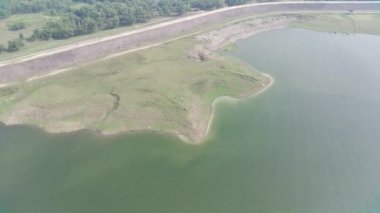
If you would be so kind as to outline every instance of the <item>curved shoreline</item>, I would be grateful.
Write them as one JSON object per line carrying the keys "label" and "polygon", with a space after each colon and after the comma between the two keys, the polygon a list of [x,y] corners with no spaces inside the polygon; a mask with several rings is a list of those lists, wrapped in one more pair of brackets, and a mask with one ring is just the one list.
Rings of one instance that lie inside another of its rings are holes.
{"label": "curved shoreline", "polygon": [[274,84],[275,80],[271,75],[265,73],[261,73],[262,75],[266,77],[270,80],[269,84],[264,87],[264,88],[257,92],[249,95],[248,96],[239,98],[230,96],[222,96],[218,97],[212,102],[211,107],[211,114],[210,114],[207,128],[202,138],[198,141],[191,143],[194,144],[201,144],[210,136],[210,132],[213,122],[214,122],[216,107],[223,102],[238,102],[246,100],[257,96],[263,93],[269,89]]}
{"label": "curved shoreline", "polygon": [[185,143],[193,145],[200,145],[207,141],[210,136],[210,131],[214,122],[216,107],[226,101],[233,102],[237,102],[242,101],[258,96],[266,91],[274,84],[275,80],[271,75],[264,73],[259,73],[269,79],[269,83],[264,87],[260,90],[254,92],[248,95],[241,97],[224,96],[220,96],[214,99],[210,105],[211,111],[208,117],[207,127],[203,134],[199,139],[195,140],[191,140],[189,136],[168,131],[151,130],[147,129],[137,130],[130,130],[120,131],[117,133],[108,134],[104,132],[97,132],[96,130],[85,128],[74,129],[66,131],[49,131],[48,129],[28,124],[11,124],[9,125],[1,121],[0,120],[0,124],[6,126],[4,127],[21,126],[30,127],[38,129],[48,134],[73,134],[77,132],[83,132],[88,131],[93,134],[98,135],[104,137],[118,137],[122,135],[130,134],[151,133],[165,135],[172,135],[176,137]]}

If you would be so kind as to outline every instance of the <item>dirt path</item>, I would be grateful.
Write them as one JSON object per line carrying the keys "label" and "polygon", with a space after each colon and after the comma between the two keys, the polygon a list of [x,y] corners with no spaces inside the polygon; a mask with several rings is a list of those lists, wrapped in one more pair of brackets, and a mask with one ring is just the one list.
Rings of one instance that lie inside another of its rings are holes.
{"label": "dirt path", "polygon": [[45,51],[22,57],[6,61],[0,63],[0,85],[6,85],[7,83],[23,79],[36,79],[42,76],[48,76],[58,72],[51,73],[54,70],[62,70],[66,68],[77,64],[115,56],[160,45],[172,40],[178,39],[179,37],[173,39],[174,36],[198,27],[208,25],[229,19],[255,15],[260,15],[275,12],[319,11],[346,11],[350,10],[359,11],[380,11],[380,1],[371,2],[363,1],[355,1],[349,2],[343,1],[327,2],[322,1],[318,2],[278,2],[254,4],[250,4],[225,8],[184,17],[130,31],[116,35],[106,37],[77,43]]}

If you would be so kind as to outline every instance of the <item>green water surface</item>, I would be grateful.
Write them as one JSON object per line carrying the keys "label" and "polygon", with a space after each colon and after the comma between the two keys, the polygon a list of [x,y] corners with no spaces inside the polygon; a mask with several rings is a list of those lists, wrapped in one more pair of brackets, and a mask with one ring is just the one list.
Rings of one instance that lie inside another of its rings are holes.
{"label": "green water surface", "polygon": [[226,102],[218,105],[209,140],[200,146],[187,145],[174,137],[154,134],[136,134],[106,138],[87,132],[59,135],[50,135],[29,127],[0,127],[0,213],[210,213],[380,213],[380,37],[365,35],[347,36],[293,29],[285,29],[264,33],[237,43],[237,49],[232,54],[275,78],[275,84],[268,90],[260,95],[241,102]]}

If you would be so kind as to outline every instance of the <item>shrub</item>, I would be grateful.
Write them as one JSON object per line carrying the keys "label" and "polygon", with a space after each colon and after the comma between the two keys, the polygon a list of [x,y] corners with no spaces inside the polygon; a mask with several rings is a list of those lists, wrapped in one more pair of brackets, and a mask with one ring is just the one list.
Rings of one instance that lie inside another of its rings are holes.
{"label": "shrub", "polygon": [[18,21],[20,22],[15,22],[8,25],[8,29],[12,31],[17,31],[25,28],[25,24],[26,23],[22,22]]}
{"label": "shrub", "polygon": [[8,46],[7,51],[10,52],[15,52],[19,50],[20,48],[20,47],[24,46],[24,44],[22,40],[20,39],[13,39],[15,40],[8,41]]}

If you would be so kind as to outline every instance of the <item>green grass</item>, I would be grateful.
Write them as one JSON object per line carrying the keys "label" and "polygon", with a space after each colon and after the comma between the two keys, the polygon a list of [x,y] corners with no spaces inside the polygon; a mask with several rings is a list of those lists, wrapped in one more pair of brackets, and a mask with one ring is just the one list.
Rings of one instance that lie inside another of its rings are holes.
{"label": "green grass", "polygon": [[[238,97],[250,94],[257,90],[261,89],[261,81],[264,77],[239,61],[216,55],[203,62],[187,57],[195,42],[191,37],[172,42],[162,46],[145,50],[84,66],[60,75],[38,80],[12,87],[0,89],[0,119],[6,121],[35,125],[53,132],[59,132],[85,128],[110,133],[115,133],[127,130],[155,130],[183,135],[196,141],[197,122],[207,123],[211,112],[211,103],[217,97],[226,95]],[[113,111],[115,98],[109,93],[118,94],[121,99],[117,109]]]}
{"label": "green grass", "polygon": [[372,14],[358,14],[352,13],[354,14],[323,14],[311,15],[312,19],[306,22],[294,23],[292,26],[294,27],[308,29],[317,31],[346,33],[360,33],[367,34],[380,35],[380,13]]}
{"label": "green grass", "polygon": [[[23,33],[26,36],[30,36],[35,28],[37,28],[43,26],[50,18],[50,21],[52,17],[41,14],[26,14],[24,15],[15,15],[10,17],[6,19],[0,20],[0,31],[1,35],[0,40],[0,44],[2,44],[6,45],[8,41],[14,39],[19,38],[19,33]],[[26,25],[25,29],[20,30],[16,31],[12,31],[8,29],[8,25],[16,22],[22,22]]]}

